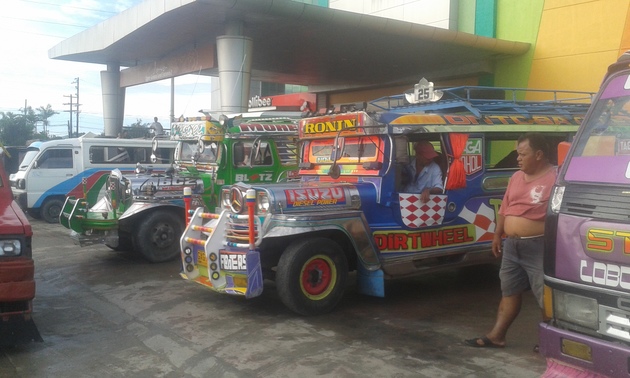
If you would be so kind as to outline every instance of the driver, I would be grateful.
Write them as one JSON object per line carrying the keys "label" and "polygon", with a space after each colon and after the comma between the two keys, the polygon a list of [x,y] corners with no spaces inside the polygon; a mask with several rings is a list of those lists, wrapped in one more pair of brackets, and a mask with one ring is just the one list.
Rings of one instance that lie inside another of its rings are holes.
{"label": "driver", "polygon": [[410,179],[410,183],[405,186],[403,192],[408,193],[421,193],[421,202],[424,203],[428,202],[430,194],[442,194],[444,189],[441,170],[439,166],[434,160],[438,155],[431,143],[427,141],[420,141],[414,144],[415,154],[416,158],[406,166],[406,173]]}

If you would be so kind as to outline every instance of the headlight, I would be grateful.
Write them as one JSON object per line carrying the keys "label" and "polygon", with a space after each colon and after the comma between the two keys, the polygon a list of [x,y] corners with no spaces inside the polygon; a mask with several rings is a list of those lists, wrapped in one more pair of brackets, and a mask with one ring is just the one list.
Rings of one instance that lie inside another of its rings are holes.
{"label": "headlight", "polygon": [[17,188],[20,189],[25,189],[25,179],[18,179],[17,182]]}
{"label": "headlight", "polygon": [[558,290],[553,290],[554,296],[553,301],[555,317],[559,320],[578,325],[594,330],[598,330],[598,306],[596,300],[578,295],[566,293]]}
{"label": "headlight", "polygon": [[558,214],[559,213],[562,202],[565,189],[565,187],[563,186],[556,186],[553,190],[550,201],[551,201],[551,211],[556,214]]}
{"label": "headlight", "polygon": [[257,193],[257,202],[256,200],[257,208],[257,214],[261,215],[262,214],[267,214],[269,210],[270,204],[269,198],[266,192],[261,191]]}
{"label": "headlight", "polygon": [[17,256],[21,255],[21,244],[20,240],[16,239],[9,239],[5,240],[0,240],[0,256]]}

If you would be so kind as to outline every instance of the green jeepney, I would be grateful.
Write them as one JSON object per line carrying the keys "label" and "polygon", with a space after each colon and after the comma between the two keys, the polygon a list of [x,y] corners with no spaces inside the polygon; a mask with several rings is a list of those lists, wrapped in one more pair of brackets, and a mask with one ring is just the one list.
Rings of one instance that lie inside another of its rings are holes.
{"label": "green jeepney", "polygon": [[[108,179],[106,194],[93,204],[86,199],[92,197],[86,192],[82,198],[67,197],[59,222],[71,231],[71,235],[79,245],[86,246],[102,243],[116,250],[134,250],[152,262],[167,261],[179,256],[179,239],[186,225],[187,210],[202,207],[212,211],[218,205],[217,198],[222,186],[239,182],[263,184],[290,180],[297,177],[298,162],[297,149],[297,117],[275,117],[253,118],[244,114],[233,118],[221,117],[220,121],[210,116],[181,119],[171,124],[170,139],[178,142],[175,152],[175,165],[164,173],[154,174],[141,166],[137,167],[135,175],[124,175],[118,170],[112,171]],[[154,150],[160,150],[160,139],[154,139]],[[184,188],[190,188],[190,196],[184,196]]]}

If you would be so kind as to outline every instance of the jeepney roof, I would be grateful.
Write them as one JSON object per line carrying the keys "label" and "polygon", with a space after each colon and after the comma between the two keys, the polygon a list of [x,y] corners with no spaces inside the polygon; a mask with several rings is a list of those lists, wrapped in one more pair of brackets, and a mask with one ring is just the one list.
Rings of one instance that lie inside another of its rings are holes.
{"label": "jeepney roof", "polygon": [[[344,113],[335,113],[306,118],[300,121],[300,137],[306,139],[330,138],[338,135],[347,136],[351,135],[388,134],[471,132],[549,132],[576,131],[587,112],[594,94],[589,92],[465,86],[445,89],[434,89],[431,83],[423,79],[412,90],[400,95],[380,98],[372,101],[363,110]],[[418,95],[427,88],[431,89],[424,98]]]}

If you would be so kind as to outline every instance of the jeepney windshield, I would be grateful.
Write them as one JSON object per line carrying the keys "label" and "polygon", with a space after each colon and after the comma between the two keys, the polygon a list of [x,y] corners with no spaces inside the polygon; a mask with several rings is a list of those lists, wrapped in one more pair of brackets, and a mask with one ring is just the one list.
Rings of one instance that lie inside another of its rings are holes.
{"label": "jeepney windshield", "polygon": [[[196,153],[198,153],[199,148],[198,145],[199,141],[182,141],[179,146],[177,160],[185,162],[191,162]],[[218,154],[218,144],[215,142],[204,142],[204,149],[202,153],[198,155],[197,162],[200,163],[216,163]]]}
{"label": "jeepney windshield", "polygon": [[593,107],[590,117],[586,120],[581,133],[579,133],[575,142],[574,151],[568,163],[565,179],[569,181],[576,181],[621,184],[630,184],[630,76],[626,74],[612,79],[603,90],[600,97]]}
{"label": "jeepney windshield", "polygon": [[338,144],[337,151],[333,148],[334,140],[314,140],[310,142],[311,146],[308,161],[314,164],[332,164],[337,153],[337,163],[358,164],[368,162],[377,162],[379,153],[382,148],[382,140],[376,136],[363,136],[359,137],[347,137],[338,139]]}

